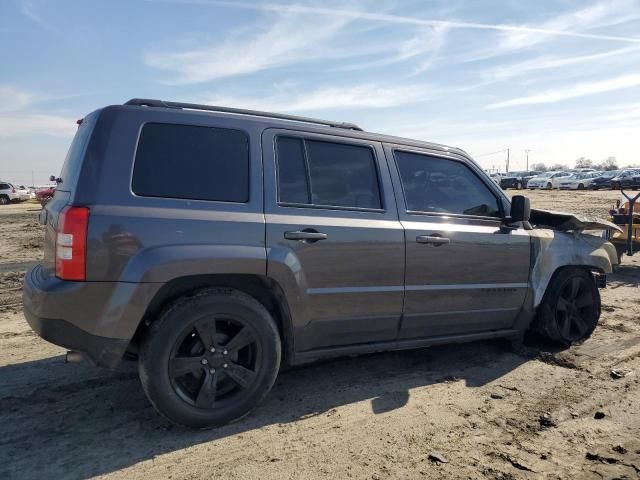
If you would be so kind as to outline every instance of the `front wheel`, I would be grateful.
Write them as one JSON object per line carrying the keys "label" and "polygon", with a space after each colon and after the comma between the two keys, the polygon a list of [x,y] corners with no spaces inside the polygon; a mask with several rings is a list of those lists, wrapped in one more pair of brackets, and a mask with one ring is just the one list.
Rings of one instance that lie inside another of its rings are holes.
{"label": "front wheel", "polygon": [[580,183],[582,184],[579,184],[577,188],[579,189],[577,190],[584,190],[585,188],[584,184]]}
{"label": "front wheel", "polygon": [[547,183],[546,188],[547,189],[549,190],[552,189],[552,183],[548,182],[550,183]]}
{"label": "front wheel", "polygon": [[596,327],[600,313],[600,296],[593,277],[588,271],[578,268],[566,268],[558,272],[552,279],[548,286],[540,306],[533,326],[535,330],[549,341],[564,346],[568,346],[588,338]]}
{"label": "front wheel", "polygon": [[202,291],[193,296],[181,298],[163,313],[149,328],[140,348],[139,373],[144,391],[155,409],[166,418],[179,425],[203,429],[225,424],[245,416],[265,398],[276,379],[281,359],[281,342],[276,323],[263,305],[252,297],[236,290],[217,288]]}

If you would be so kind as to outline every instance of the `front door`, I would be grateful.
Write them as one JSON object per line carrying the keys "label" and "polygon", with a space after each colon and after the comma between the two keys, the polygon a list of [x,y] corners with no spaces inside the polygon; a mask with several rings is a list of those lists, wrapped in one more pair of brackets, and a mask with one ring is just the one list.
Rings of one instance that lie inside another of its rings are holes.
{"label": "front door", "polygon": [[406,243],[406,293],[400,338],[414,338],[453,335],[507,329],[512,326],[527,293],[530,256],[530,238],[524,229],[507,230],[501,227],[501,221],[508,204],[491,181],[483,176],[475,165],[462,157],[389,145],[386,150],[393,166],[391,170],[395,182],[401,221],[405,229]]}
{"label": "front door", "polygon": [[389,170],[380,143],[305,132],[268,129],[263,135],[266,237],[268,263],[267,275],[278,283],[287,299],[292,319],[295,351],[306,351],[325,347],[392,340],[396,337],[402,310],[404,270],[404,236],[395,205]]}

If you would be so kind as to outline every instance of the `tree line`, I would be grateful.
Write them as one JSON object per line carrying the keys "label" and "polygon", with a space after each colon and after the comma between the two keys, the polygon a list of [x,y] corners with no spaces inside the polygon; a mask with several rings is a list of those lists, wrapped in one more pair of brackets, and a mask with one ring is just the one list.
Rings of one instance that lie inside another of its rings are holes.
{"label": "tree line", "polygon": [[[597,170],[604,171],[617,170],[619,169],[616,157],[614,156],[609,156],[600,163],[596,163],[592,160],[586,157],[581,157],[575,160],[575,168],[593,168]],[[566,164],[558,163],[548,166],[543,163],[534,163],[531,167],[533,171],[550,171],[567,170],[571,168]]]}

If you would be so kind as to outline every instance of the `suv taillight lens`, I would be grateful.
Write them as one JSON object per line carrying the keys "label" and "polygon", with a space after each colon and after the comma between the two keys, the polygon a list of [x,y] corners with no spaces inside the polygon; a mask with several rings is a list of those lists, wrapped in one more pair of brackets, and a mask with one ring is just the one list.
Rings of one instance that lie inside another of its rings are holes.
{"label": "suv taillight lens", "polygon": [[60,213],[58,219],[58,226],[56,240],[56,276],[64,280],[85,280],[86,276],[86,253],[87,231],[89,216],[89,209],[85,207],[73,207],[67,206]]}

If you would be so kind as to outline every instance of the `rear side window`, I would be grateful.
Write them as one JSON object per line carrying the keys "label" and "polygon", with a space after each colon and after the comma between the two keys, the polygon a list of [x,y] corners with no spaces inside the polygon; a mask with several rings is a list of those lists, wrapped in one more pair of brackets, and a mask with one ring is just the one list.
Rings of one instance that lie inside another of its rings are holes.
{"label": "rear side window", "polygon": [[382,209],[377,169],[373,151],[370,147],[288,137],[278,137],[276,143],[279,201],[285,203],[314,205],[319,206],[374,209]]}
{"label": "rear side window", "polygon": [[4,190],[12,188],[9,186],[11,185],[9,185],[5,183],[0,183],[0,190]]}
{"label": "rear side window", "polygon": [[76,186],[88,144],[96,123],[100,110],[93,112],[85,117],[79,125],[73,140],[70,146],[61,171],[60,176],[62,183],[58,184],[57,189],[65,191],[72,191]]}
{"label": "rear side window", "polygon": [[149,123],[144,126],[141,133],[136,154],[132,185],[133,193],[144,196],[232,202],[247,202],[249,198],[249,148],[247,135],[243,131],[221,128],[155,123]]}
{"label": "rear side window", "polygon": [[482,181],[466,166],[460,162],[427,155],[399,151],[395,151],[394,155],[400,176],[408,211],[495,217],[501,217],[501,209],[498,199]]}

